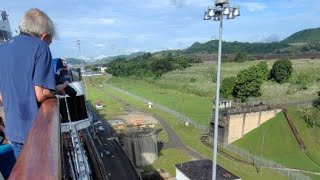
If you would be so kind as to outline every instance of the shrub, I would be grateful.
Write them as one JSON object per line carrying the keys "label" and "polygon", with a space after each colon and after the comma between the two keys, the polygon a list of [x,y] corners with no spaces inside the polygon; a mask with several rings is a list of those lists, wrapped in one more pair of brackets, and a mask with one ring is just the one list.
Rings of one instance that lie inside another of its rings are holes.
{"label": "shrub", "polygon": [[235,86],[236,81],[236,77],[226,77],[228,78],[224,78],[221,83],[221,87],[220,90],[221,96],[225,98],[230,98],[228,99],[232,98],[233,90]]}
{"label": "shrub", "polygon": [[288,81],[288,80],[291,76],[293,70],[292,63],[289,59],[285,59],[283,60],[279,60],[274,63],[270,72],[270,79],[274,80],[279,83],[283,83]]}
{"label": "shrub", "polygon": [[191,83],[196,82],[197,79],[193,77],[191,79],[190,77],[190,82],[193,82]]}
{"label": "shrub", "polygon": [[247,54],[243,51],[241,51],[237,53],[234,59],[234,61],[239,63],[247,61],[248,57],[247,59]]}
{"label": "shrub", "polygon": [[250,97],[256,97],[261,96],[261,86],[265,79],[264,75],[265,74],[260,71],[260,67],[258,65],[252,66],[247,69],[240,71],[237,75],[236,81],[233,92],[234,97],[239,98],[243,101],[245,101]]}
{"label": "shrub", "polygon": [[303,72],[299,72],[301,73],[298,73],[294,76],[291,78],[290,82],[298,88],[298,90],[305,90],[309,87],[307,86],[310,81],[311,83],[311,79],[309,75]]}
{"label": "shrub", "polygon": [[263,61],[259,63],[258,62],[257,67],[259,68],[258,72],[259,71],[260,74],[261,72],[261,77],[263,80],[267,80],[269,75],[269,73],[268,66],[266,61]]}

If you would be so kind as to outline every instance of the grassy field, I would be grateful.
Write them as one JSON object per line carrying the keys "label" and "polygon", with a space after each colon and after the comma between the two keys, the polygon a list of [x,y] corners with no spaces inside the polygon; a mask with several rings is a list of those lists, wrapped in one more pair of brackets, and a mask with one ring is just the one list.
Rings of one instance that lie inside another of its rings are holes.
{"label": "grassy field", "polygon": [[105,119],[109,119],[108,120],[115,118],[117,116],[121,115],[123,112],[123,105],[116,101],[114,98],[106,96],[106,95],[95,87],[94,87],[88,83],[87,82],[88,98],[93,106],[94,107],[95,107],[95,103],[99,101],[102,101],[105,108],[100,110],[98,110],[99,114]]}
{"label": "grassy field", "polygon": [[[191,127],[187,127],[177,121],[175,117],[160,110],[155,108],[151,109],[147,108],[145,104],[130,97],[126,95],[122,94],[115,90],[104,87],[103,89],[105,93],[110,94],[120,99],[131,105],[136,107],[140,110],[160,117],[168,122],[176,133],[177,133],[184,143],[204,156],[211,159],[212,155],[211,149],[203,145],[200,141],[201,132]],[[271,178],[274,179],[288,179],[271,170],[263,169],[260,174],[257,173],[255,167],[250,165],[246,165],[232,161],[223,157],[219,155],[218,158],[218,163],[222,166],[229,170],[233,173],[239,176],[243,179],[264,179],[266,180]],[[161,157],[151,166],[155,169],[160,167],[172,172],[172,168],[174,164],[180,162],[187,161],[186,156],[168,157],[171,154],[179,153],[179,150],[171,150],[162,152],[163,157]],[[165,160],[168,158],[173,161]]]}
{"label": "grassy field", "polygon": [[171,176],[175,177],[175,168],[174,164],[176,164],[186,162],[191,160],[190,156],[184,151],[183,150],[171,149],[166,149],[161,151],[158,159],[151,165],[144,167],[144,170],[156,170],[161,168],[166,170],[167,171],[168,171]]}
{"label": "grassy field", "polygon": [[[316,163],[320,165],[320,128],[318,127],[311,128],[307,126],[303,119],[302,121],[301,114],[299,108],[292,108],[288,110],[290,111],[289,112],[292,117],[294,117],[293,120],[298,129],[299,132],[301,136],[307,147],[305,151],[308,156],[310,156]],[[320,167],[318,167],[318,172],[320,172]]]}
{"label": "grassy field", "polygon": [[212,99],[207,97],[202,97],[195,95],[182,92],[176,90],[159,88],[158,86],[143,81],[121,78],[112,77],[108,82],[109,83],[139,96],[141,96],[158,103],[180,112],[185,113],[189,117],[199,123],[204,125],[208,125],[211,113],[212,104]]}
{"label": "grassy field", "polygon": [[[320,73],[319,69],[320,67],[320,63],[319,59],[308,60],[304,59],[300,60],[292,60],[294,71],[291,79],[289,83],[279,84],[269,81],[265,82],[262,86],[262,96],[252,100],[261,100],[273,103],[287,101],[307,99],[313,98],[317,96],[316,92],[319,88]],[[148,78],[144,78],[143,80],[149,83],[155,84],[156,86],[167,89],[172,89],[191,94],[195,94],[204,97],[213,97],[215,93],[215,85],[214,81],[216,69],[216,62],[203,62],[205,63],[196,64],[184,70],[176,70],[165,74],[158,79]],[[222,63],[222,79],[231,76],[236,76],[238,72],[251,66],[258,63],[260,61],[249,61],[251,62],[237,63]],[[300,76],[304,76],[307,82],[307,89],[302,89],[300,84],[295,80]],[[270,69],[275,61],[268,61],[268,68]]]}

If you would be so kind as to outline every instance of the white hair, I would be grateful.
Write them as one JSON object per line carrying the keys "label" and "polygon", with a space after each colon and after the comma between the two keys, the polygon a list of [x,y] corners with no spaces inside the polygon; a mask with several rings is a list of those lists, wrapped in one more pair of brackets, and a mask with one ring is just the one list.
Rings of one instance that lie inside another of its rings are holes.
{"label": "white hair", "polygon": [[19,26],[20,32],[26,34],[33,36],[38,37],[42,36],[43,34],[47,34],[52,36],[53,38],[56,34],[56,33],[54,25],[52,21],[48,16],[47,14],[40,10],[36,8],[31,8],[33,9],[28,10],[21,19]]}

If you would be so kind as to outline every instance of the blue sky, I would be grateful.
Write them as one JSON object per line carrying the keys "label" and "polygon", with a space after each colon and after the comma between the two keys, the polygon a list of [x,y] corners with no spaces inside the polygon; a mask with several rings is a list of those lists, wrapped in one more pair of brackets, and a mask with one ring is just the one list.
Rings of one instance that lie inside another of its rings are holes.
{"label": "blue sky", "polygon": [[[6,10],[9,14],[9,19],[13,30],[18,28],[19,19],[26,10],[35,7],[44,11],[49,15],[56,25],[59,37],[55,39],[51,46],[52,53],[54,57],[79,57],[79,52],[75,43],[77,38],[82,41],[81,47],[84,58],[93,59],[122,54],[128,54],[140,51],[152,52],[161,50],[172,49],[183,49],[195,42],[205,42],[218,37],[218,23],[213,21],[203,21],[203,13],[207,6],[215,4],[213,0],[47,0],[43,1],[37,0],[20,1],[16,0],[1,0],[1,10]],[[320,1],[314,0],[230,0],[231,5],[235,4],[240,6],[241,16],[233,20],[224,21],[224,26],[223,39],[227,41],[256,42],[275,40],[281,40],[295,32],[309,28],[315,28],[320,27],[320,20],[319,16],[320,8]]]}

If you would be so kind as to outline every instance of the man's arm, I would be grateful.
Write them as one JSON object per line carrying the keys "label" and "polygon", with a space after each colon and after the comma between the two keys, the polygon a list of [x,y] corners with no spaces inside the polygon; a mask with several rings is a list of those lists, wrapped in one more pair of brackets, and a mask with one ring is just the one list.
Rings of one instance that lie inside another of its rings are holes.
{"label": "man's arm", "polygon": [[2,100],[2,96],[0,92],[0,102],[4,102]]}
{"label": "man's arm", "polygon": [[55,93],[60,94],[65,94],[64,90],[68,84],[68,81],[65,82],[65,83],[57,85],[56,88],[56,92],[52,91],[50,91],[50,90],[39,86],[35,86],[35,90],[36,98],[38,102],[42,102],[47,99],[50,98],[51,98],[55,97]]}
{"label": "man's arm", "polygon": [[35,92],[36,98],[38,102],[42,102],[47,99],[50,98],[51,98],[55,97],[54,92],[49,90],[50,89],[46,89],[39,86],[35,86]]}

